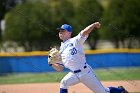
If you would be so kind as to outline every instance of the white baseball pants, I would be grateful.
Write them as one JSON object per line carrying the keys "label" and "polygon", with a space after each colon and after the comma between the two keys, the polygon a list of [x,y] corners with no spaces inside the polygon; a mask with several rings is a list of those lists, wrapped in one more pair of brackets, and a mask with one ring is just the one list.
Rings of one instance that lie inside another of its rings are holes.
{"label": "white baseball pants", "polygon": [[108,88],[104,88],[100,81],[97,79],[95,74],[94,73],[92,68],[88,65],[87,64],[87,68],[84,69],[83,68],[81,72],[77,73],[70,72],[62,79],[60,84],[60,88],[67,89],[68,89],[68,87],[76,84],[80,83],[80,82],[87,86],[89,89],[95,93],[109,93],[109,89]]}

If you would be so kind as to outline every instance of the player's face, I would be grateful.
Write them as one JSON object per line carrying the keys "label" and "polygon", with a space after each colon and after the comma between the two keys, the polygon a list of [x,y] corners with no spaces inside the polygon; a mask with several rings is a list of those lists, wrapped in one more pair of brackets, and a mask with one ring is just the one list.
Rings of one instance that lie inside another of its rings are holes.
{"label": "player's face", "polygon": [[65,30],[60,30],[59,33],[59,38],[64,41],[71,37],[71,33]]}

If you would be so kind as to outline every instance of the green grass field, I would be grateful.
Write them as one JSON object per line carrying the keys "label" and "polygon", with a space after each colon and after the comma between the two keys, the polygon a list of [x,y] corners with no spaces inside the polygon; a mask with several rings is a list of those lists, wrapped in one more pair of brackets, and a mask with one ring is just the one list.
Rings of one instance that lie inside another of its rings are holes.
{"label": "green grass field", "polygon": [[[22,73],[18,74],[8,74],[1,76],[0,77],[0,84],[8,84],[23,83],[39,83],[54,82],[60,82],[60,81],[68,72],[53,72],[49,73],[28,73],[20,74]],[[140,80],[140,68],[121,68],[119,69],[98,69],[94,70],[95,73],[98,78],[103,81],[118,80]]]}

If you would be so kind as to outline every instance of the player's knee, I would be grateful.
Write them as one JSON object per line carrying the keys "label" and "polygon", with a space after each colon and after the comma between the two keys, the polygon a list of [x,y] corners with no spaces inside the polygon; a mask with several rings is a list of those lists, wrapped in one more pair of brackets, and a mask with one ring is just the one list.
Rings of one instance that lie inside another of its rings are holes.
{"label": "player's knee", "polygon": [[63,79],[62,79],[60,83],[60,87],[66,89],[68,88],[67,80]]}

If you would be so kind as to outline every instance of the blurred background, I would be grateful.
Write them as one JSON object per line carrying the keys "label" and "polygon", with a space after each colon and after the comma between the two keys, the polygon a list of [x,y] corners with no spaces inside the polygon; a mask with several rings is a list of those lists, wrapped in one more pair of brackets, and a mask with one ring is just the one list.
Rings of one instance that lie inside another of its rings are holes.
{"label": "blurred background", "polygon": [[102,26],[99,31],[95,30],[90,36],[85,44],[84,49],[97,49],[130,48],[140,48],[140,30],[139,26],[140,22],[140,0],[1,0],[0,5],[0,39],[0,43],[1,52],[13,52],[36,51],[44,51],[48,49],[53,46],[59,46],[60,42],[57,34],[56,28],[60,26],[65,23],[70,24],[73,28],[73,36],[77,35],[84,28],[92,23],[97,21],[101,22]]}
{"label": "blurred background", "polygon": [[[140,75],[137,73],[140,73],[140,17],[140,0],[1,0],[0,3],[0,84],[19,83],[45,82],[59,82],[68,70],[66,68],[64,73],[54,73],[54,70],[48,66],[47,61],[48,50],[50,50],[50,47],[57,46],[59,49],[60,42],[56,28],[60,27],[61,25],[66,23],[71,25],[73,28],[73,36],[75,36],[82,30],[87,26],[94,22],[99,21],[102,25],[100,29],[92,32],[87,40],[84,45],[85,53],[86,53],[87,63],[91,65],[101,80],[140,80]],[[34,74],[33,72],[40,72]],[[59,77],[54,77],[57,75]],[[110,78],[107,76],[110,75]]]}

